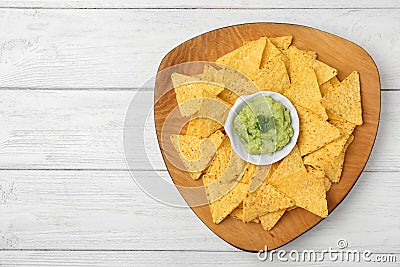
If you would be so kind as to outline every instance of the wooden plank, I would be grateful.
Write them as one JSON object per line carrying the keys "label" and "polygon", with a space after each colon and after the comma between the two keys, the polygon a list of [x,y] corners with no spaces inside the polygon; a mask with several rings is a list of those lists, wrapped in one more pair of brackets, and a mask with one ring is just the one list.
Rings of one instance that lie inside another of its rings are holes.
{"label": "wooden plank", "polygon": [[[169,250],[237,251],[206,228],[189,208],[177,208],[156,201],[144,193],[132,180],[127,171],[0,171],[0,218],[0,249],[84,249]],[[400,244],[400,231],[398,227],[400,220],[400,211],[397,198],[400,187],[398,180],[398,173],[388,172],[364,173],[345,200],[329,217],[314,228],[284,247],[286,250],[297,249],[314,249],[318,251],[336,246],[338,238],[346,238],[351,249],[369,249],[374,252],[396,252]],[[136,177],[156,181],[160,177],[151,172],[136,172]],[[169,179],[166,172],[160,172],[162,178]],[[177,192],[175,198],[180,198]]]}
{"label": "wooden plank", "polygon": [[2,87],[61,88],[132,88],[142,86],[145,81],[154,75],[163,56],[170,50],[184,41],[202,33],[224,26],[252,21],[273,21],[309,25],[341,36],[363,46],[374,58],[379,68],[383,89],[400,89],[400,47],[397,42],[400,38],[400,12],[396,9],[359,9],[355,10],[341,9],[288,9],[283,12],[273,9],[232,9],[219,9],[215,10],[199,9],[177,9],[165,10],[161,9],[141,10],[132,9],[122,10],[91,10],[49,9],[43,10],[27,9],[0,9],[0,23],[3,29],[0,39],[0,83]]}
{"label": "wooden plank", "polygon": [[[118,169],[123,170],[127,169],[124,158],[123,135],[125,113],[130,102],[134,95],[133,91],[99,91],[87,90],[83,91],[67,90],[60,91],[30,90],[2,90],[0,94],[1,103],[0,108],[0,117],[4,123],[0,136],[0,169]],[[400,140],[398,135],[400,122],[400,92],[382,92],[382,113],[376,143],[366,168],[367,171],[400,171],[400,154],[398,148],[400,144]],[[129,111],[134,113],[138,120],[129,122],[128,127],[138,137],[132,139],[130,145],[135,150],[131,150],[132,168],[145,170],[156,169],[165,170],[156,139],[153,118],[151,114],[153,93],[149,91],[143,91],[136,94],[134,107]],[[145,128],[142,121],[148,116],[150,117]],[[146,155],[153,161],[153,168],[148,162]]]}
{"label": "wooden plank", "polygon": [[315,0],[311,1],[303,0],[299,1],[293,0],[289,0],[282,2],[271,0],[262,1],[260,0],[238,1],[229,0],[215,1],[206,1],[200,2],[192,1],[190,2],[182,0],[165,1],[161,0],[154,1],[144,0],[129,1],[119,0],[76,0],[72,1],[64,0],[27,0],[19,1],[1,0],[0,7],[36,8],[206,8],[291,8],[377,8],[399,8],[399,3],[394,0],[384,0],[379,2],[371,0],[363,0],[349,1],[345,0],[331,1],[319,1]]}
{"label": "wooden plank", "polygon": [[[207,266],[237,266],[262,266],[274,264],[274,266],[292,266],[294,262],[290,261],[286,262],[279,261],[275,254],[273,261],[259,261],[256,253],[236,252],[219,252],[201,251],[203,252],[189,251],[182,252],[174,251],[0,251],[0,259],[3,264],[7,266],[108,266],[172,266],[187,266],[188,262],[194,265]],[[308,261],[300,262],[296,262],[296,266],[337,266],[337,262],[329,260],[328,256],[325,256],[326,261],[320,262]],[[354,262],[345,262],[346,266],[360,266],[360,263]],[[400,254],[393,254],[399,262]],[[376,260],[377,254],[373,254],[371,258]],[[298,257],[304,257],[301,252]],[[318,257],[322,256],[319,252]],[[284,257],[289,259],[287,255]]]}

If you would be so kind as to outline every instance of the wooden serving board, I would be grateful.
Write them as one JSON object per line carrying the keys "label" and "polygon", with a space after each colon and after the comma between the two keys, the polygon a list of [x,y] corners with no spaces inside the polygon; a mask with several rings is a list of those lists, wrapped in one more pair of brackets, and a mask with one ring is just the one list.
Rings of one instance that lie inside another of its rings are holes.
{"label": "wooden serving board", "polygon": [[[172,86],[168,76],[160,75],[161,71],[177,64],[194,61],[214,61],[219,57],[241,46],[244,41],[255,40],[263,36],[272,37],[287,35],[293,35],[293,44],[299,48],[318,52],[318,59],[337,69],[339,79],[342,80],[354,70],[360,71],[361,93],[364,124],[355,128],[354,134],[355,138],[347,150],[342,177],[340,183],[332,185],[331,189],[327,194],[328,208],[330,213],[345,198],[359,177],[367,161],[373,146],[378,127],[380,111],[380,81],[377,67],[368,53],[356,44],[334,35],[310,27],[288,24],[266,23],[255,23],[231,26],[211,31],[193,38],[176,47],[165,56],[159,67],[155,90],[155,104],[154,109],[155,123],[159,144],[162,138],[161,131],[174,132],[177,124],[171,123],[170,114],[177,105],[174,92],[165,90]],[[278,248],[301,235],[320,222],[322,218],[300,208],[285,213],[281,219],[271,231],[264,231],[261,224],[251,223],[245,223],[229,217],[216,226],[212,221],[208,205],[191,208],[199,218],[216,234],[230,244],[238,248],[249,251],[257,251],[265,248],[272,249]],[[203,185],[201,180],[194,180],[185,172],[175,167],[169,160],[177,155],[172,146],[163,146],[161,149],[163,157],[173,182],[177,185],[191,187]],[[190,194],[183,190],[179,190],[189,205],[205,197],[204,191],[196,194]],[[165,122],[168,116],[168,123]]]}

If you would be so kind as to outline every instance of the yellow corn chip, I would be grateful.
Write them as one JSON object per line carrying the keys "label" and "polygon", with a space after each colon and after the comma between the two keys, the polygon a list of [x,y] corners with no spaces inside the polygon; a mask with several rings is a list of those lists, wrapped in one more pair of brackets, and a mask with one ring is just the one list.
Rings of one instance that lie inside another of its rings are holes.
{"label": "yellow corn chip", "polygon": [[223,127],[222,126],[221,124],[209,118],[205,118],[197,117],[189,122],[188,127],[186,133],[188,135],[203,137],[204,138],[209,136],[217,130]]}
{"label": "yellow corn chip", "polygon": [[279,49],[277,49],[275,45],[267,38],[266,37],[266,42],[264,50],[262,56],[260,67],[266,67],[269,61],[273,60],[275,56],[281,55],[281,53]]}
{"label": "yellow corn chip", "polygon": [[344,148],[342,152],[337,159],[336,159],[331,163],[331,167],[326,169],[326,175],[329,179],[329,180],[333,182],[335,181],[339,182],[342,173],[345,154],[347,148],[354,139],[354,136],[352,135],[351,134],[349,138],[348,138]]}
{"label": "yellow corn chip", "polygon": [[[203,139],[197,136],[183,135],[174,135],[176,134],[170,136],[172,142],[175,148],[178,152],[181,159],[183,163],[189,172],[198,172],[203,170],[207,167],[209,163],[213,158],[216,150],[222,143],[225,137],[221,131],[217,131],[208,138]],[[210,141],[206,143],[204,142],[202,142],[206,140]],[[195,178],[197,175],[194,175]]]}
{"label": "yellow corn chip", "polygon": [[335,87],[339,85],[340,85],[341,82],[340,81],[337,77],[338,76],[334,76],[334,77],[330,79],[332,80],[329,80],[331,84]]}
{"label": "yellow corn chip", "polygon": [[283,215],[285,212],[285,210],[278,210],[280,211],[271,212],[259,217],[259,219],[261,222],[263,229],[268,231],[272,229],[280,219]]}
{"label": "yellow corn chip", "polygon": [[293,103],[301,106],[313,112],[319,116],[324,120],[328,119],[325,109],[320,102],[322,97],[321,96],[320,89],[318,85],[316,76],[314,71],[312,68],[304,67],[296,70],[296,74],[292,81],[290,87],[283,94],[290,99]]}
{"label": "yellow corn chip", "polygon": [[284,194],[280,192],[273,186],[264,182],[257,190],[252,193],[249,193],[243,201],[243,219],[246,223],[258,217],[270,212],[274,212],[280,210],[285,209],[294,205],[294,202],[290,199]]}
{"label": "yellow corn chip", "polygon": [[300,121],[300,131],[297,144],[299,148],[300,152],[302,156],[310,153],[335,140],[342,136],[342,132],[337,128],[332,125],[326,121],[322,120],[319,116],[305,109],[298,105],[297,110]]}
{"label": "yellow corn chip", "polygon": [[329,179],[330,178],[324,177],[324,187],[326,192],[328,192],[330,190],[332,183]]}
{"label": "yellow corn chip", "polygon": [[234,105],[235,102],[239,96],[232,91],[228,89],[224,89],[217,97],[224,101],[230,104],[230,105]]}
{"label": "yellow corn chip", "polygon": [[319,178],[310,173],[306,171],[300,171],[302,172],[290,174],[273,179],[271,177],[271,183],[273,183],[279,190],[287,195],[294,200],[297,206],[307,210],[321,217],[327,217],[328,213],[327,207],[326,194],[324,184],[324,179]]}
{"label": "yellow corn chip", "polygon": [[260,66],[261,60],[266,43],[267,37],[263,37],[255,41],[249,42],[245,44],[241,47],[221,57],[216,60],[217,63],[226,65],[236,69],[246,75],[251,79],[257,74]]}
{"label": "yellow corn chip", "polygon": [[250,184],[250,182],[254,176],[255,172],[256,172],[257,165],[255,165],[251,163],[247,163],[244,174],[243,175],[242,180],[240,182],[247,184]]}
{"label": "yellow corn chip", "polygon": [[290,82],[285,65],[283,58],[282,60],[283,55],[279,54],[281,55],[276,56],[266,63],[264,66],[254,78],[254,82],[256,83],[260,90],[265,91],[272,91],[281,93],[285,91],[290,86]]}
{"label": "yellow corn chip", "polygon": [[[225,138],[217,151],[215,156],[211,164],[208,168],[207,170],[207,174],[216,177],[220,177],[225,171],[228,165],[230,157],[231,157],[232,149],[231,144],[229,138]],[[207,185],[208,181],[204,179],[203,180],[204,184]]]}
{"label": "yellow corn chip", "polygon": [[305,67],[313,68],[315,72],[319,86],[329,80],[337,74],[337,70],[320,61],[315,59],[313,54],[309,53],[305,53],[300,50],[293,45],[289,47],[287,55],[289,59],[290,63],[289,74],[291,80],[295,79],[296,73],[301,69]]}
{"label": "yellow corn chip", "polygon": [[[243,208],[240,204],[238,207],[229,214],[230,217],[243,221]],[[260,223],[260,221],[257,217],[250,222],[259,223]]]}
{"label": "yellow corn chip", "polygon": [[336,161],[341,155],[344,149],[349,136],[344,134],[343,136],[334,141],[311,153],[305,156],[303,160],[305,164],[318,168],[324,171],[326,176],[331,180],[331,182],[335,183],[339,182],[343,161],[337,163],[335,167],[341,167],[338,169],[333,169],[333,165]]}
{"label": "yellow corn chip", "polygon": [[[330,188],[332,183],[331,182],[325,175],[325,171],[319,168],[315,168],[311,166],[307,165],[306,166],[306,168],[309,173],[311,173],[317,177],[324,179],[324,185],[326,193]],[[303,163],[307,164],[305,162]]]}
{"label": "yellow corn chip", "polygon": [[221,198],[209,204],[212,217],[214,224],[218,224],[224,219],[236,208],[237,208],[247,194],[249,185],[241,183],[238,183],[229,193],[225,195]]}
{"label": "yellow corn chip", "polygon": [[296,145],[290,153],[279,163],[279,162],[275,163],[277,166],[276,170],[274,170],[270,177],[265,181],[269,184],[271,179],[277,179],[277,177],[285,176],[286,175],[290,173],[295,173],[303,171],[306,171],[300,154],[298,146]]}
{"label": "yellow corn chip", "polygon": [[349,135],[353,132],[356,125],[352,123],[341,119],[342,120],[333,119],[329,119],[328,122],[330,123],[341,130],[344,134]]}
{"label": "yellow corn chip", "polygon": [[360,85],[359,74],[355,71],[350,74],[345,80],[343,80],[339,86],[335,87],[335,89],[323,97],[322,101],[321,101],[324,106],[333,113],[343,118],[344,119],[357,125],[361,125],[363,123],[362,118],[361,98],[360,89]]}
{"label": "yellow corn chip", "polygon": [[278,37],[275,37],[269,38],[272,43],[273,44],[280,50],[287,50],[289,47],[292,41],[293,36],[282,36]]}
{"label": "yellow corn chip", "polygon": [[320,91],[322,96],[324,96],[329,92],[331,92],[334,88],[334,87],[330,81],[330,80],[326,82],[321,85],[320,86]]}

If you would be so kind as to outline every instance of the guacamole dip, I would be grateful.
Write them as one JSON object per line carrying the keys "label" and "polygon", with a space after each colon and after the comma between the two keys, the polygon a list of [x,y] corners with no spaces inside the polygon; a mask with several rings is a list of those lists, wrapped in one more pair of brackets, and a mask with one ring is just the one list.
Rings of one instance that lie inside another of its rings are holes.
{"label": "guacamole dip", "polygon": [[273,100],[270,96],[259,96],[249,100],[245,106],[237,115],[234,120],[234,129],[247,152],[251,154],[256,154],[271,153],[282,149],[290,140],[293,135],[293,129],[291,125],[290,112],[283,106],[281,102]]}

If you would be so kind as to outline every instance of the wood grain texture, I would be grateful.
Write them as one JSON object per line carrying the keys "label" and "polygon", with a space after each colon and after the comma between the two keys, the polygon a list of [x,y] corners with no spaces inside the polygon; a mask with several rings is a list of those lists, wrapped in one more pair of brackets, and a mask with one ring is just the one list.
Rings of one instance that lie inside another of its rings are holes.
{"label": "wood grain texture", "polygon": [[[395,0],[319,1],[232,1],[140,0],[136,1],[114,0],[35,0],[9,1],[0,1],[0,87],[3,91],[0,98],[0,116],[2,122],[0,156],[0,170],[0,247],[9,251],[0,251],[0,265],[15,266],[140,266],[159,265],[168,266],[185,265],[189,262],[199,265],[239,265],[246,266],[270,264],[257,261],[253,254],[239,252],[215,236],[187,209],[175,209],[158,203],[144,195],[131,181],[126,170],[123,154],[122,135],[124,113],[133,94],[131,88],[139,87],[154,74],[160,60],[171,48],[200,33],[224,26],[252,21],[274,21],[304,24],[338,34],[363,46],[376,60],[381,74],[382,88],[388,90],[400,90],[399,2]],[[302,237],[285,246],[286,250],[308,248],[320,250],[334,247],[338,238],[347,238],[351,248],[370,249],[375,252],[396,252],[400,246],[398,188],[399,155],[400,93],[391,91],[382,93],[382,116],[377,141],[366,170],[348,197],[345,205],[341,205],[325,220]],[[153,125],[150,121],[146,128],[150,136],[146,141],[157,169],[166,170],[157,147]],[[139,116],[145,116],[152,101],[152,86],[148,86],[137,96],[144,101],[135,110]],[[326,262],[297,265],[334,266],[338,263]],[[136,167],[139,171],[145,162],[138,156]],[[144,126],[133,125],[140,134]],[[161,223],[155,223],[154,217],[161,218]],[[141,176],[153,177],[146,171]]]}
{"label": "wood grain texture", "polygon": [[[0,171],[0,216],[0,249],[45,250],[141,250],[158,251],[162,250],[179,251],[238,251],[211,232],[194,214],[189,208],[176,208],[156,201],[148,196],[135,184],[127,171],[45,171],[17,170],[15,171]],[[383,173],[363,173],[356,185],[346,199],[330,216],[307,233],[281,248],[287,251],[294,249],[310,249],[321,251],[330,247],[336,247],[336,243],[339,238],[344,238],[348,241],[350,249],[369,249],[374,252],[396,252],[400,246],[400,208],[398,204],[398,193],[400,189],[397,171]],[[153,181],[160,178],[156,173],[148,171],[136,172],[137,177]],[[161,178],[170,179],[167,171],[160,172]],[[176,190],[176,199],[181,197]]]}
{"label": "wood grain texture", "polygon": [[308,8],[391,8],[400,8],[399,3],[395,0],[382,0],[378,2],[373,0],[357,0],[353,1],[341,0],[334,1],[302,0],[287,0],[283,2],[272,0],[253,0],[241,1],[227,0],[194,2],[196,1],[176,0],[171,1],[159,0],[154,1],[148,0],[137,0],[133,1],[119,0],[76,0],[72,1],[64,0],[18,0],[20,1],[0,0],[0,7],[37,8],[69,8],[73,9],[84,8],[139,8],[143,9],[154,8],[174,9],[197,8],[201,9],[216,8],[255,8],[260,9],[265,8],[269,9],[274,8],[288,9],[289,8],[299,8],[303,9]]}
{"label": "wood grain texture", "polygon": [[[21,252],[11,251],[0,251],[0,259],[5,265],[16,266],[108,266],[186,266],[189,260],[193,265],[206,266],[223,266],[234,261],[235,266],[244,266],[244,267],[273,265],[274,266],[293,266],[294,262],[280,262],[275,255],[273,262],[258,260],[256,254],[252,254],[243,252],[223,252],[219,251],[213,252],[208,251],[200,252],[191,251],[187,252],[175,251],[98,251],[25,251]],[[312,261],[303,263],[296,262],[296,265],[313,266],[336,266],[337,262],[327,260],[323,262],[316,262]],[[345,262],[346,266],[360,266],[360,262]],[[370,259],[375,259],[379,254],[373,254]],[[400,253],[394,254],[398,261]],[[316,254],[320,257],[321,253]]]}
{"label": "wood grain texture", "polygon": [[[140,91],[135,95],[133,91],[73,90],[1,90],[0,95],[0,118],[6,122],[0,133],[0,169],[92,169],[105,170],[109,169],[126,170],[127,168],[124,158],[123,135],[125,113],[129,104],[133,98],[138,99],[132,111],[139,118],[150,117],[145,126],[138,121],[131,121],[129,126],[137,137],[132,140],[138,152],[133,167],[139,170],[150,170],[154,168],[160,170],[167,170],[158,149],[153,117],[151,111],[153,107],[153,92],[147,91]],[[400,141],[398,134],[400,130],[400,101],[400,92],[396,91],[382,92],[382,106],[381,119],[376,143],[365,170],[371,172],[400,171],[399,163],[400,157],[399,151]],[[148,155],[154,166],[149,165],[148,160],[142,155]],[[143,152],[145,147],[149,153]]]}
{"label": "wood grain texture", "polygon": [[[155,91],[155,100],[154,113],[156,130],[162,153],[168,170],[175,184],[186,187],[194,187],[203,185],[201,181],[193,181],[183,170],[176,167],[170,160],[175,153],[173,148],[168,149],[162,137],[162,133],[176,133],[173,128],[176,123],[166,120],[177,105],[173,92],[167,84],[171,73],[168,68],[172,66],[192,61],[214,61],[219,57],[241,46],[244,41],[256,40],[263,36],[272,37],[286,35],[292,35],[294,45],[301,49],[317,51],[320,60],[337,69],[339,79],[343,79],[355,69],[360,73],[361,91],[361,100],[363,111],[363,124],[354,131],[354,140],[347,150],[342,177],[340,183],[333,185],[327,196],[329,213],[343,200],[357,180],[367,161],[373,145],[377,131],[380,112],[380,82],[378,73],[375,63],[365,50],[355,44],[334,35],[307,27],[295,25],[268,23],[255,23],[227,27],[212,31],[189,40],[173,49],[165,56],[160,64]],[[310,213],[303,209],[296,209],[286,213],[275,227],[270,231],[263,231],[261,224],[245,223],[229,217],[217,225],[213,223],[208,205],[192,207],[197,216],[216,234],[232,245],[245,250],[254,251],[262,250],[267,244],[268,249],[274,249],[288,243],[320,222],[322,218]],[[178,188],[186,201],[190,204],[199,196],[194,196]]]}
{"label": "wood grain texture", "polygon": [[336,34],[359,44],[370,53],[378,65],[384,89],[400,89],[400,44],[400,12],[395,9],[358,9],[354,10],[340,9],[298,9],[276,10],[272,9],[258,10],[227,9],[207,10],[200,9],[170,10],[62,10],[54,9],[48,10],[0,9],[0,25],[3,30],[0,39],[0,87],[57,89],[70,88],[80,89],[84,88],[125,89],[141,87],[147,80],[156,74],[156,70],[163,56],[170,50],[184,41],[204,32],[229,25],[261,21],[274,21],[307,25]]}

